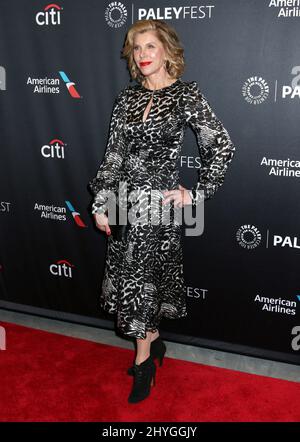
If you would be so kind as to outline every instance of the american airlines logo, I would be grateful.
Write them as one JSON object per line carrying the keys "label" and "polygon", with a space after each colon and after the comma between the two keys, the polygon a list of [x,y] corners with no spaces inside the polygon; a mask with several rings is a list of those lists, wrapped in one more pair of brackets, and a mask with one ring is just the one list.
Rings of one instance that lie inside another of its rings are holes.
{"label": "american airlines logo", "polygon": [[68,77],[64,71],[59,71],[59,73],[62,79],[65,83],[70,95],[73,97],[71,98],[80,98],[80,96],[76,88],[75,87],[75,83],[71,81],[70,81]]}
{"label": "american airlines logo", "polygon": [[300,0],[270,0],[268,6],[270,8],[271,8],[275,9],[277,13],[277,17],[281,19],[285,18],[289,18],[300,17]]}
{"label": "american airlines logo", "polygon": [[[33,94],[54,94],[56,95],[60,93],[61,79],[53,77],[36,78],[28,76],[26,84],[33,86]],[[79,93],[77,87],[75,86],[75,82],[71,81],[67,75],[64,71],[59,71],[59,75],[65,84],[66,88],[68,91],[70,96],[77,99],[83,97]]]}
{"label": "american airlines logo", "polygon": [[288,315],[296,315],[297,303],[297,302],[292,300],[280,298],[275,298],[264,296],[257,294],[255,297],[254,301],[259,304],[260,304],[262,312],[263,311],[265,311],[275,313],[280,313]]}
{"label": "american airlines logo", "polygon": [[299,178],[300,176],[300,161],[297,159],[292,159],[288,158],[284,159],[271,158],[263,157],[259,165],[265,167],[269,176]]}
{"label": "american airlines logo", "polygon": [[57,221],[67,221],[67,208],[71,214],[76,225],[81,228],[87,227],[82,218],[80,214],[73,206],[69,200],[65,200],[66,206],[56,206],[53,204],[48,205],[37,203],[34,204],[34,210],[40,214],[40,218]]}

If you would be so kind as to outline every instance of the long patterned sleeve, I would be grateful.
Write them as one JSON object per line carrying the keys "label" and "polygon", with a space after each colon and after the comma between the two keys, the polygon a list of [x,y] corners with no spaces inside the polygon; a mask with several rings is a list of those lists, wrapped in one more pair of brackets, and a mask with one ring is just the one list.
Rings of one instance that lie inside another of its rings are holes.
{"label": "long patterned sleeve", "polygon": [[234,155],[235,147],[222,123],[215,114],[205,96],[202,94],[196,81],[188,82],[185,106],[184,108],[186,121],[194,131],[196,135],[201,164],[201,168],[199,169],[197,182],[192,188],[190,193],[193,205],[197,205],[204,200],[211,198],[223,183],[227,169]]}
{"label": "long patterned sleeve", "polygon": [[124,122],[126,113],[127,87],[121,90],[115,99],[109,128],[109,135],[104,157],[98,169],[96,176],[89,182],[89,186],[94,196],[94,200],[92,206],[92,214],[105,212],[107,208],[107,203],[110,192],[116,193],[118,188],[120,173],[120,171],[123,161],[126,143],[124,135]]}

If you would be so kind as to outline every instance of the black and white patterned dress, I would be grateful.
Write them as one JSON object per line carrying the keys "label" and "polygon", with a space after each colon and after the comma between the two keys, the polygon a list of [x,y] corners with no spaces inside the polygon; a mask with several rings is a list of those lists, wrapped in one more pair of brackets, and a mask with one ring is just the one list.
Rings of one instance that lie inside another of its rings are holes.
{"label": "black and white patterned dress", "polygon": [[[179,179],[179,163],[185,130],[190,125],[195,132],[202,166],[199,170],[197,182],[193,188],[194,192],[192,196],[193,204],[199,204],[204,199],[210,198],[222,184],[228,166],[232,159],[235,149],[227,131],[212,110],[210,105],[200,90],[196,81],[187,82],[179,78],[174,83],[164,88],[152,91],[139,84],[125,86],[115,99],[106,151],[96,176],[89,183],[94,196],[92,213],[106,211],[110,192],[118,193],[120,182],[124,183],[128,193],[134,190],[140,191],[137,205],[140,223],[128,223],[128,238],[118,241],[109,235],[104,276],[101,289],[100,304],[107,312],[117,314],[117,326],[123,334],[137,338],[146,338],[146,331],[156,331],[163,316],[171,319],[186,317],[186,287],[183,268],[182,235],[182,226],[175,222],[151,224],[151,216],[145,217],[150,211],[150,206],[162,209],[163,190],[178,189]],[[166,205],[171,211],[171,221],[177,209],[172,202]],[[152,105],[144,122],[144,111],[152,97]]]}

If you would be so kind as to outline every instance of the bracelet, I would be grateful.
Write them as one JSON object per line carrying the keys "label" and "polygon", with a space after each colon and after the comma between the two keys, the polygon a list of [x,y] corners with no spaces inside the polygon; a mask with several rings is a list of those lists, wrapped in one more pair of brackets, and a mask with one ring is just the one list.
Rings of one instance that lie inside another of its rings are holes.
{"label": "bracelet", "polygon": [[192,203],[193,208],[196,204],[196,197],[197,195],[195,190],[193,189],[188,191],[190,195],[192,202]]}
{"label": "bracelet", "polygon": [[92,214],[97,214],[95,213],[100,214],[105,213],[107,208],[105,204],[101,205],[98,203],[93,203],[92,205],[93,211],[92,209]]}

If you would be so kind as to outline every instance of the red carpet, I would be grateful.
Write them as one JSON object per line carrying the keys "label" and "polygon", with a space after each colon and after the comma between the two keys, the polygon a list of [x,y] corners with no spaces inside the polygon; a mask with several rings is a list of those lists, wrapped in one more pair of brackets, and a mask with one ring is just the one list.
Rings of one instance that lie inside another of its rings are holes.
{"label": "red carpet", "polygon": [[134,351],[91,342],[3,322],[0,325],[5,327],[7,336],[7,349],[0,351],[1,392],[0,397],[0,421],[52,421],[145,422],[275,422],[298,422],[300,418],[300,383],[286,381],[188,362],[165,357],[163,366],[157,368],[156,385],[152,388],[150,397],[137,404],[128,404],[127,399],[132,383],[132,378],[126,374],[127,367],[131,365],[134,355]]}

